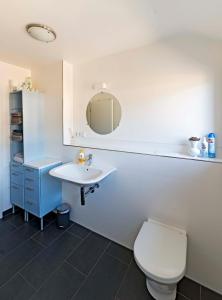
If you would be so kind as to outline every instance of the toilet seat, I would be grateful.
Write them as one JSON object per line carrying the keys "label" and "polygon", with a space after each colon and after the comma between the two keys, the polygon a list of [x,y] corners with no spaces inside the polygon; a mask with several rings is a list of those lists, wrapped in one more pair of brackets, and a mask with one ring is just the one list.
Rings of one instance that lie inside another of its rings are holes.
{"label": "toilet seat", "polygon": [[166,225],[149,218],[148,222],[144,222],[134,244],[134,256],[137,263],[146,276],[155,281],[165,284],[175,284],[184,276],[186,264],[187,240],[186,232],[182,230]]}

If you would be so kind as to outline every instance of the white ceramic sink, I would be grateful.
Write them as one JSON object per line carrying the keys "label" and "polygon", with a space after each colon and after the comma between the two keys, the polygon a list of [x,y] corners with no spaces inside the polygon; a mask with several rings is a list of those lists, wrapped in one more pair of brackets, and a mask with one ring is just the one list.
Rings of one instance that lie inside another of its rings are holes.
{"label": "white ceramic sink", "polygon": [[49,174],[62,180],[68,181],[82,186],[87,185],[92,185],[99,182],[116,170],[115,168],[109,166],[103,165],[93,165],[91,166],[81,165],[73,163],[67,163],[50,170]]}

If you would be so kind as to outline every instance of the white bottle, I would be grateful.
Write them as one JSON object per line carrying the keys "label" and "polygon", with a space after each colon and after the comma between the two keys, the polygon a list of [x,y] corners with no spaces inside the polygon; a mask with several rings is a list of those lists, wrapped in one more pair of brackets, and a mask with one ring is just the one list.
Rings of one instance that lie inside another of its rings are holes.
{"label": "white bottle", "polygon": [[206,157],[204,158],[208,157],[208,143],[207,138],[208,137],[204,136],[201,141],[201,154],[200,152],[201,157]]}

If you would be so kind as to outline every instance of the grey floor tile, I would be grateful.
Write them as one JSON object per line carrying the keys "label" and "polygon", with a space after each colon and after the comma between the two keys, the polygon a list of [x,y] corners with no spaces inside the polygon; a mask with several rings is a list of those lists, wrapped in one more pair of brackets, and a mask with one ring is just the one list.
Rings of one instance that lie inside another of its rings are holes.
{"label": "grey floor tile", "polygon": [[9,222],[10,221],[6,221],[3,219],[2,221],[0,218],[0,239],[9,235],[12,231],[16,230],[16,227]]}
{"label": "grey floor tile", "polygon": [[80,238],[85,238],[90,232],[90,230],[76,223],[72,224],[71,227],[67,230],[71,233],[79,237]]}
{"label": "grey floor tile", "polygon": [[120,300],[149,300],[153,299],[149,294],[146,285],[146,280],[145,276],[140,269],[139,269],[134,260],[133,260],[122,283],[117,295],[117,298]]}
{"label": "grey floor tile", "polygon": [[38,229],[34,224],[30,222],[30,224],[25,223],[16,230],[13,231],[5,237],[1,238],[0,239],[0,254],[3,255],[7,255],[7,253],[14,249],[24,242],[24,241],[28,239],[38,231]]}
{"label": "grey floor tile", "polygon": [[222,295],[219,294],[212,291],[207,288],[203,287],[201,287],[201,300],[222,300]]}
{"label": "grey floor tile", "polygon": [[[127,265],[123,264],[118,260],[108,255],[104,254],[94,269],[91,275],[87,279],[85,283],[81,288],[77,294],[72,299],[79,300],[113,300],[117,292],[121,282],[127,269]],[[123,300],[128,300],[127,298]]]}
{"label": "grey floor tile", "polygon": [[9,219],[10,223],[17,227],[22,226],[24,223],[24,212],[20,213],[12,215],[13,216]]}
{"label": "grey floor tile", "polygon": [[17,272],[43,249],[44,248],[34,241],[30,240],[28,240],[22,244],[0,261],[0,286],[4,284],[6,282]]}
{"label": "grey floor tile", "polygon": [[124,263],[129,264],[133,258],[133,251],[132,251],[129,249],[114,242],[111,242],[111,243],[108,248],[106,252],[106,253],[115,257]]}
{"label": "grey floor tile", "polygon": [[21,271],[22,276],[33,286],[38,289],[49,277],[59,266],[78,245],[82,241],[78,238],[67,232],[65,232],[60,238],[55,241],[52,245],[45,249],[32,261]]}
{"label": "grey floor tile", "polygon": [[177,294],[176,299],[177,300],[189,300],[189,299],[180,294]]}
{"label": "grey floor tile", "polygon": [[200,285],[197,283],[193,281],[186,277],[185,277],[179,282],[178,287],[178,292],[191,300],[200,300]]}
{"label": "grey floor tile", "polygon": [[35,291],[18,273],[15,277],[14,277],[9,281],[1,288],[0,289],[0,299],[5,300],[26,300],[30,298]]}
{"label": "grey floor tile", "polygon": [[37,241],[46,246],[48,246],[61,236],[64,232],[64,230],[63,229],[59,229],[56,225],[56,222],[54,221],[44,228],[44,231],[40,231],[35,234],[32,238],[33,239]]}
{"label": "grey floor tile", "polygon": [[110,242],[109,240],[97,234],[93,233],[91,233],[81,244],[70,256],[67,260],[70,263],[81,272],[85,274],[89,274],[89,273],[96,263]]}
{"label": "grey floor tile", "polygon": [[58,269],[56,271],[45,283],[40,289],[31,299],[34,300],[69,300],[80,287],[85,278],[85,276],[84,276],[78,272],[79,271],[74,270],[72,266],[66,263],[63,263],[61,267]]}

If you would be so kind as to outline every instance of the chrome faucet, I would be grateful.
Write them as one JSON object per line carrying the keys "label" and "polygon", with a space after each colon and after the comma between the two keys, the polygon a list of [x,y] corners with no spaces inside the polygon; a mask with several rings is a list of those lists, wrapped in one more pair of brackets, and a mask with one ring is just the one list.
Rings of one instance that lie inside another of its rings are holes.
{"label": "chrome faucet", "polygon": [[93,155],[91,154],[89,154],[86,161],[86,162],[89,167],[92,163],[93,159]]}

